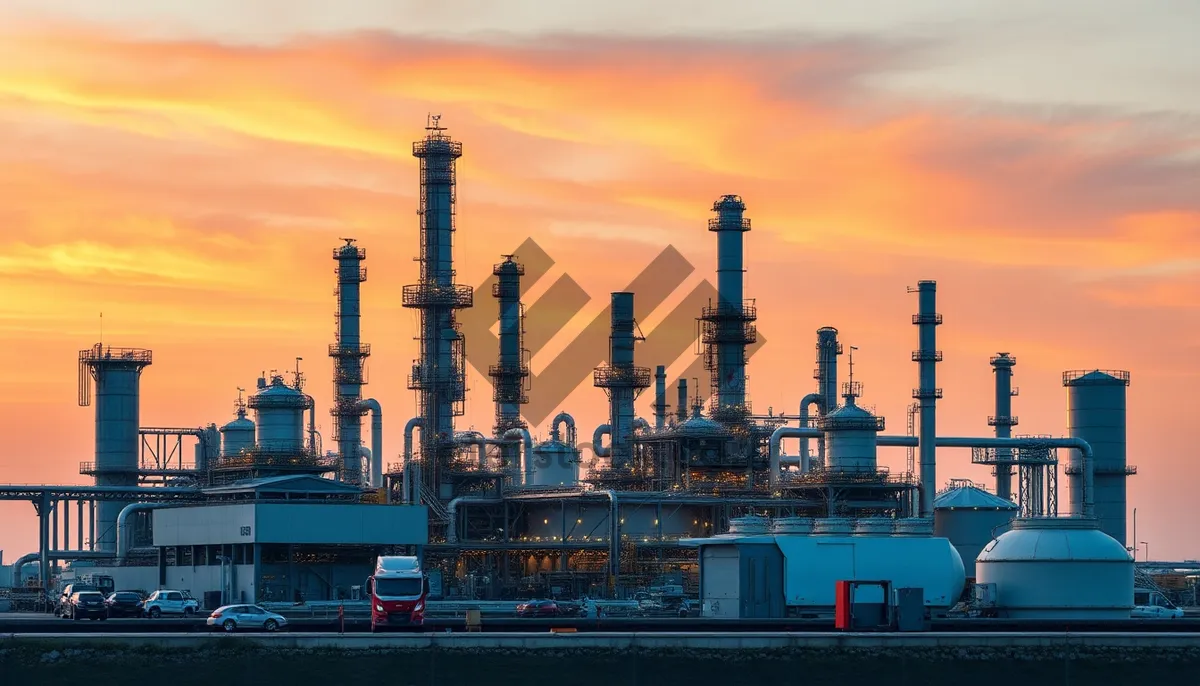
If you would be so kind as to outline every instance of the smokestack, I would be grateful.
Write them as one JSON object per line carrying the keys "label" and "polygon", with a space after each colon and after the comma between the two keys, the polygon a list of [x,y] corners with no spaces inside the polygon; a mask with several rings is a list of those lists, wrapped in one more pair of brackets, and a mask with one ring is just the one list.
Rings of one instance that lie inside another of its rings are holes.
{"label": "smokestack", "polygon": [[634,400],[650,383],[650,368],[634,366],[634,343],[643,338],[636,334],[636,323],[634,317],[634,294],[629,292],[613,292],[611,296],[611,327],[609,365],[596,368],[594,376],[594,386],[606,389],[610,403],[611,450],[611,467],[615,469],[628,465],[632,459],[633,445]]}
{"label": "smokestack", "polygon": [[363,370],[366,358],[370,353],[370,346],[361,343],[360,286],[366,279],[367,271],[360,265],[365,258],[365,250],[354,245],[355,241],[347,238],[344,245],[333,250],[333,259],[337,261],[336,312],[337,329],[335,343],[329,346],[329,356],[334,360],[334,403],[331,409],[334,427],[333,439],[337,444],[342,464],[338,474],[342,482],[357,485],[362,482],[362,467],[360,453],[362,442],[361,418],[365,412],[362,402]]}
{"label": "smokestack", "polygon": [[[995,438],[1012,438],[1012,427],[1018,425],[1018,418],[1012,415],[1012,397],[1016,394],[1012,388],[1013,369],[1017,360],[1006,352],[1001,352],[991,358],[990,363],[994,370],[995,400],[995,415],[988,418],[988,423],[995,428]],[[996,495],[1007,500],[1011,500],[1012,492],[1012,478],[1013,468],[1011,464],[1003,464],[1012,461],[1012,448],[999,448],[995,451],[997,459],[995,489]]]}
{"label": "smokestack", "polygon": [[942,389],[937,387],[936,364],[942,360],[942,352],[936,349],[936,327],[942,324],[942,315],[936,312],[936,280],[919,281],[916,287],[909,287],[908,292],[917,292],[919,304],[918,312],[911,320],[918,327],[919,349],[913,352],[912,360],[919,363],[919,388],[913,389],[913,398],[919,401],[919,451],[921,492],[920,517],[933,517],[933,501],[936,494],[936,400],[942,397]]}
{"label": "smokestack", "polygon": [[[489,368],[489,375],[492,379],[496,421],[494,428],[494,436],[501,439],[507,431],[516,428],[526,428],[526,424],[521,418],[521,406],[529,401],[526,392],[530,372],[526,363],[527,353],[523,346],[524,314],[520,300],[521,278],[524,274],[524,267],[514,260],[512,255],[504,255],[505,261],[494,266],[493,273],[498,278],[492,293],[499,302],[499,356],[497,364]],[[507,467],[516,463],[520,448],[519,444],[508,441],[501,444],[501,454],[502,464]]]}
{"label": "smokestack", "polygon": [[655,375],[655,384],[656,392],[654,409],[655,423],[655,427],[656,431],[662,431],[665,427],[668,408],[666,400],[666,373],[664,365],[657,365]]}
{"label": "smokestack", "polygon": [[716,399],[715,407],[745,414],[746,400],[746,348],[758,339],[755,326],[756,310],[753,301],[745,301],[743,293],[744,267],[743,243],[744,234],[750,230],[750,220],[742,218],[746,206],[739,195],[725,195],[715,202],[712,209],[717,215],[709,220],[709,230],[718,233],[718,304],[705,307],[700,318],[702,326],[701,336],[705,347],[705,366],[711,373],[711,386]]}

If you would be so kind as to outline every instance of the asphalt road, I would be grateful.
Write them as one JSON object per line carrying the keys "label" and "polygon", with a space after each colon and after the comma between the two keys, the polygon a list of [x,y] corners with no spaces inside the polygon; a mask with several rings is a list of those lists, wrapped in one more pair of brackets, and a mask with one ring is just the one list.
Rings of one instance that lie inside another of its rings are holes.
{"label": "asphalt road", "polygon": [[[677,618],[527,619],[511,617],[483,617],[481,629],[485,632],[548,632],[552,629],[573,629],[579,632],[826,632],[834,629],[831,621],[791,619],[747,620],[709,620],[698,618]],[[929,631],[948,632],[1116,632],[1131,633],[1154,632],[1181,633],[1200,632],[1200,618],[1177,619],[1140,619],[1101,621],[973,619],[937,620],[929,624]],[[44,614],[22,613],[0,613],[0,633],[191,633],[209,631],[205,617],[186,618],[83,620],[73,621]],[[348,617],[341,628],[337,619],[290,618],[288,630],[294,632],[337,632],[343,627],[346,633],[370,632],[369,620],[364,617]],[[425,632],[465,631],[463,618],[428,618],[423,628]]]}

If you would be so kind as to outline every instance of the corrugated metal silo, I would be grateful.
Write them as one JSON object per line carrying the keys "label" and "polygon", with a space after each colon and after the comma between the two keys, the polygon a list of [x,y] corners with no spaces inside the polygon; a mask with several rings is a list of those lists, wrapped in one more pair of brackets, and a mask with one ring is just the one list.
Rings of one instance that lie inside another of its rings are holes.
{"label": "corrugated metal silo", "polygon": [[973,579],[975,575],[975,561],[979,554],[995,537],[1008,530],[1010,522],[1017,514],[1018,506],[1014,503],[987,492],[972,485],[957,484],[940,493],[934,500],[933,536],[947,538],[958,551],[962,559],[966,576]]}
{"label": "corrugated metal silo", "polygon": [[[1127,506],[1126,479],[1137,470],[1127,464],[1126,439],[1126,389],[1130,382],[1130,372],[1113,370],[1080,370],[1064,372],[1063,384],[1068,390],[1068,426],[1071,437],[1082,439],[1091,445],[1094,456],[1094,510],[1100,529],[1123,545],[1127,545],[1126,526]],[[1069,477],[1071,514],[1082,514],[1082,492],[1083,474],[1078,451],[1071,451],[1067,471]]]}

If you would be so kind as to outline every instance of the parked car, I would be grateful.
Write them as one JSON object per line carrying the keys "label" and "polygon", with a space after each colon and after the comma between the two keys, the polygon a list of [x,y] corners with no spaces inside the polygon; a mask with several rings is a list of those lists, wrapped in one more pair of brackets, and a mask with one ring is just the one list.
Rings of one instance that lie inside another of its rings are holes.
{"label": "parked car", "polygon": [[519,604],[516,608],[516,615],[519,617],[555,617],[559,616],[559,609],[557,603],[552,600],[532,600]]}
{"label": "parked car", "polygon": [[78,592],[89,591],[97,591],[100,590],[91,584],[83,583],[73,583],[65,585],[55,601],[55,608],[54,613],[58,616],[64,618],[68,618],[70,600],[73,595]]}
{"label": "parked car", "polygon": [[144,617],[144,611],[142,598],[137,593],[128,591],[121,591],[110,594],[105,601],[108,617]]}
{"label": "parked car", "polygon": [[209,627],[215,629],[219,628],[227,632],[233,632],[239,630],[261,630],[272,632],[287,626],[287,619],[280,615],[269,611],[257,605],[225,605],[213,611],[206,622]]}
{"label": "parked car", "polygon": [[154,592],[144,601],[143,606],[145,614],[152,618],[157,618],[163,615],[182,615],[189,618],[199,611],[199,602],[183,592],[174,590],[159,590]]}
{"label": "parked car", "polygon": [[72,594],[67,603],[67,611],[69,618],[74,620],[85,619],[102,620],[107,619],[107,610],[104,597],[99,591],[80,591]]}

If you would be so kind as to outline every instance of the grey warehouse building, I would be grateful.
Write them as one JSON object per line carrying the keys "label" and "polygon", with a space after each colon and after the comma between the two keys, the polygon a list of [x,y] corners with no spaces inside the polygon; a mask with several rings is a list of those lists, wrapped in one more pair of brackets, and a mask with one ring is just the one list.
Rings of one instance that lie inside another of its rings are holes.
{"label": "grey warehouse building", "polygon": [[132,549],[118,567],[89,567],[89,573],[112,575],[118,588],[165,588],[189,591],[199,599],[207,592],[221,591],[222,602],[283,602],[333,600],[352,597],[352,588],[364,584],[379,554],[419,554],[428,540],[427,509],[423,506],[384,505],[360,503],[361,488],[309,475],[265,477],[205,490],[210,503],[168,507],[145,506],[152,519],[152,546]]}

